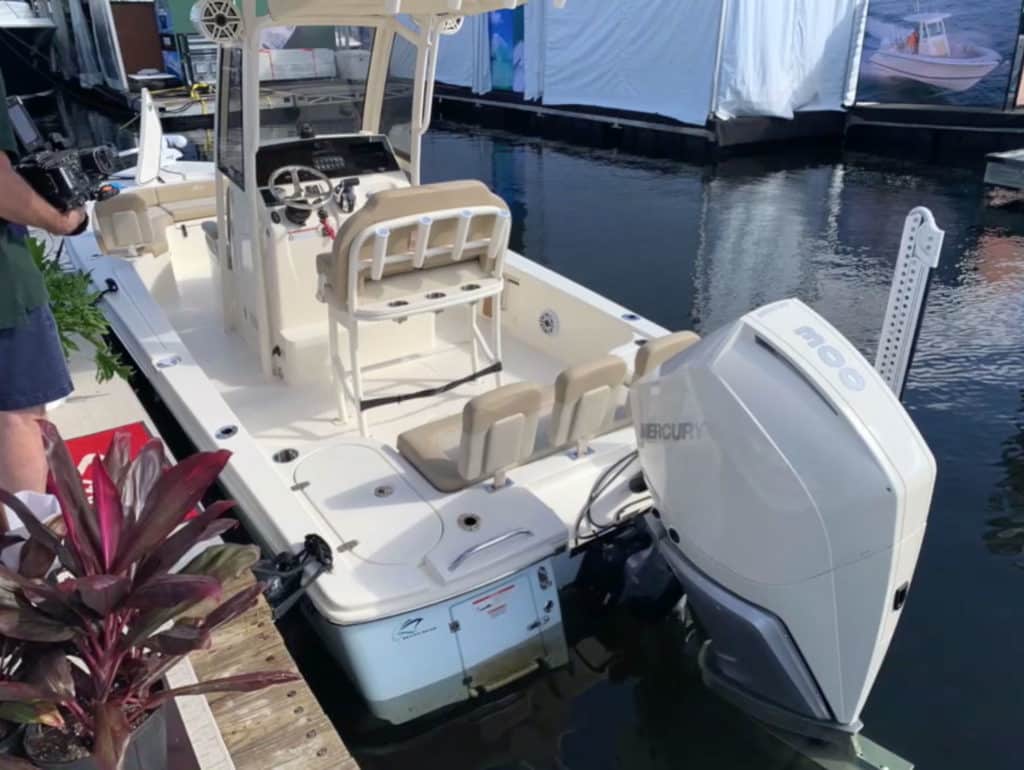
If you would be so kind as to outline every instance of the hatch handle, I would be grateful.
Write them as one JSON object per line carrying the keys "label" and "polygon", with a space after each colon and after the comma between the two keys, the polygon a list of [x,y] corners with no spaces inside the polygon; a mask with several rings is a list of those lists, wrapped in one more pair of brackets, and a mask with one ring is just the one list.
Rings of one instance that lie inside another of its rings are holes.
{"label": "hatch handle", "polygon": [[449,567],[449,572],[453,572],[461,566],[464,561],[482,551],[520,537],[533,537],[533,530],[525,529],[518,529],[504,533],[484,542],[475,545],[469,548],[464,551],[452,561]]}

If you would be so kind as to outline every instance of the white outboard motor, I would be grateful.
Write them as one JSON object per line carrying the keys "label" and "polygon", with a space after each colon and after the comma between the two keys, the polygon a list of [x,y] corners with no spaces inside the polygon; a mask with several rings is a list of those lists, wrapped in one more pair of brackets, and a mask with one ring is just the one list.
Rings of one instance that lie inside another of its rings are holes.
{"label": "white outboard motor", "polygon": [[905,600],[922,542],[935,478],[935,459],[901,404],[871,366],[839,332],[800,301],[787,299],[756,310],[679,354],[631,389],[641,463],[663,524],[659,547],[684,586],[691,610],[708,638],[700,655],[705,683],[760,719],[817,738],[858,732],[860,715],[888,647]]}

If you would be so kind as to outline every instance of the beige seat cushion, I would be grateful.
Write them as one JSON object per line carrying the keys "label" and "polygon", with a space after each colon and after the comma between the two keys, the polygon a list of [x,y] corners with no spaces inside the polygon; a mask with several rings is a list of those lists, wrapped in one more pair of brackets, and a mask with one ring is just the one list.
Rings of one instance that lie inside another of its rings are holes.
{"label": "beige seat cushion", "polygon": [[[386,221],[433,212],[480,206],[494,206],[507,211],[507,204],[479,181],[466,180],[381,191],[370,196],[366,204],[347,219],[338,232],[331,253],[318,255],[317,269],[325,279],[325,292],[331,300],[344,308],[348,300],[349,252],[354,242],[362,232]],[[410,226],[392,231],[387,249],[390,256],[413,251],[416,226]],[[457,225],[454,220],[437,222],[431,230],[429,248],[452,245]],[[494,224],[493,217],[478,217],[473,220],[468,237],[469,241],[484,239],[491,234]],[[386,265],[384,272],[385,277],[415,270],[411,262]],[[360,272],[367,272],[372,258],[372,240],[364,245],[358,258],[367,264]],[[450,257],[443,256],[427,259],[423,267],[427,269],[452,263]],[[486,255],[467,249],[461,259],[482,261]]]}
{"label": "beige seat cushion", "polygon": [[681,331],[650,340],[637,350],[634,369],[633,381],[637,381],[648,374],[657,370],[662,364],[700,340],[700,336],[691,331]]}
{"label": "beige seat cushion", "polygon": [[100,250],[106,254],[128,253],[132,254],[151,253],[158,256],[167,252],[166,229],[172,222],[169,216],[159,208],[150,205],[145,194],[127,192],[97,203],[94,212],[94,230]]}
{"label": "beige seat cushion", "polygon": [[439,491],[450,493],[461,490],[497,473],[527,461],[533,453],[540,408],[543,400],[543,391],[539,386],[529,383],[516,383],[501,387],[477,397],[468,402],[461,413],[426,424],[400,434],[397,443],[398,451]]}
{"label": "beige seat cushion", "polygon": [[598,359],[581,363],[566,369],[558,375],[555,384],[555,398],[550,429],[551,442],[555,447],[586,441],[609,429],[614,418],[618,392],[627,375],[627,365],[619,356],[609,355]]}
{"label": "beige seat cushion", "polygon": [[181,223],[201,219],[216,217],[216,198],[206,198],[165,202],[160,207],[170,215],[175,223]]}

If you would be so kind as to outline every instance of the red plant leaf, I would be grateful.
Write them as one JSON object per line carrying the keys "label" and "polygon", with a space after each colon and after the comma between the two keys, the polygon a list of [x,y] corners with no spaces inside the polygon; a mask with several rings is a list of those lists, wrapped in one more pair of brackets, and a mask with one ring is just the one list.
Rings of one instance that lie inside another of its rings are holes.
{"label": "red plant leaf", "polygon": [[95,514],[98,525],[101,565],[106,570],[110,570],[115,560],[124,522],[124,517],[119,492],[100,459],[96,457],[92,464],[93,493]]}
{"label": "red plant leaf", "polygon": [[98,562],[96,549],[99,542],[98,530],[94,514],[86,496],[77,468],[66,445],[54,425],[46,420],[39,420],[50,473],[50,479],[56,492],[67,527],[68,536],[86,571],[97,571]]}
{"label": "red plant leaf", "polygon": [[30,534],[31,539],[26,547],[34,540],[54,554],[60,557],[63,565],[76,574],[83,574],[81,564],[71,549],[65,547],[62,543],[48,527],[41,522],[21,500],[4,490],[0,488],[0,502],[8,507],[17,517]]}
{"label": "red plant leaf", "polygon": [[210,645],[210,633],[207,629],[180,623],[168,630],[147,639],[145,645],[155,651],[165,655],[178,656],[185,655],[199,649],[207,649]]}
{"label": "red plant leaf", "polygon": [[281,672],[260,672],[243,674],[202,682],[192,685],[174,689],[164,690],[152,696],[146,704],[147,709],[156,707],[174,698],[189,695],[198,695],[216,692],[251,692],[275,685],[299,681],[300,677],[296,673],[280,671]]}
{"label": "red plant leaf", "polygon": [[170,466],[163,443],[159,438],[153,438],[146,443],[128,467],[118,485],[120,489],[123,508],[130,525],[136,521],[153,487],[166,469]]}
{"label": "red plant leaf", "polygon": [[64,597],[56,587],[39,579],[27,578],[0,564],[0,586],[11,591],[11,586],[15,586],[20,589],[24,596],[35,602],[52,601],[63,601]]}
{"label": "red plant leaf", "polygon": [[208,598],[219,597],[221,590],[220,582],[215,578],[199,575],[189,575],[175,574],[155,577],[145,584],[132,590],[125,602],[125,606],[145,610],[173,608],[181,604],[198,602]]}
{"label": "red plant leaf", "polygon": [[12,608],[0,607],[0,634],[15,639],[33,642],[60,642],[67,641],[74,637],[76,632],[75,628],[48,617],[30,608]]}
{"label": "red plant leaf", "polygon": [[101,616],[107,616],[123,602],[131,587],[131,580],[125,576],[103,575],[82,577],[75,582],[75,586],[84,604]]}
{"label": "red plant leaf", "polygon": [[122,704],[114,701],[96,703],[94,710],[95,727],[94,732],[94,758],[100,770],[120,770],[131,734],[131,729],[126,718]]}
{"label": "red plant leaf", "polygon": [[256,583],[236,593],[208,614],[203,622],[203,627],[211,631],[224,625],[242,614],[256,604],[258,598],[265,588],[265,583]]}
{"label": "red plant leaf", "polygon": [[[216,501],[196,517],[187,522],[169,537],[160,548],[143,560],[135,574],[135,583],[139,585],[155,575],[168,572],[195,544],[222,532],[238,523],[232,520],[217,522],[223,514],[235,506],[235,501]],[[217,529],[216,524],[222,525],[223,529]]]}
{"label": "red plant leaf", "polygon": [[[47,574],[52,566],[57,553],[32,536],[25,544],[19,555],[20,559],[17,571],[23,576],[35,578],[42,578]],[[46,528],[50,530],[59,541],[66,536],[66,527],[62,515],[58,514],[45,523]]]}
{"label": "red plant leaf", "polygon": [[41,686],[33,683],[10,681],[2,681],[0,685],[0,702],[47,702],[55,699],[56,694]]}
{"label": "red plant leaf", "polygon": [[148,552],[160,545],[190,510],[196,506],[206,491],[216,479],[231,455],[226,449],[213,452],[197,453],[167,470],[153,486],[149,493],[138,519],[124,534],[123,541],[113,572],[122,572]]}
{"label": "red plant leaf", "polygon": [[14,545],[24,542],[24,538],[18,535],[8,534],[0,535],[0,552],[1,552]]}
{"label": "red plant leaf", "polygon": [[34,657],[27,657],[25,664],[24,680],[59,698],[74,698],[76,690],[71,664],[67,656],[61,649],[49,648]]}
{"label": "red plant leaf", "polygon": [[112,435],[110,443],[103,457],[103,463],[108,475],[118,489],[130,465],[131,459],[131,434],[126,431],[117,431]]}

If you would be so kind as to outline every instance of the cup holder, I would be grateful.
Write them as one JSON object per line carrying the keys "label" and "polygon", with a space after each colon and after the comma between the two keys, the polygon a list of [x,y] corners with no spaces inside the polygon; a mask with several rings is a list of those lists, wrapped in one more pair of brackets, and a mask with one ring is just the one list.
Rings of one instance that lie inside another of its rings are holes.
{"label": "cup holder", "polygon": [[394,308],[407,306],[409,304],[408,301],[402,300],[395,300],[388,302],[388,307]]}
{"label": "cup holder", "polygon": [[430,300],[437,300],[445,298],[447,296],[445,292],[435,291],[436,292],[431,292],[426,295],[426,298]]}
{"label": "cup holder", "polygon": [[466,292],[479,290],[481,288],[479,284],[469,283],[461,287],[461,290]]}

